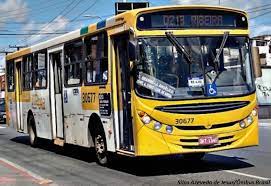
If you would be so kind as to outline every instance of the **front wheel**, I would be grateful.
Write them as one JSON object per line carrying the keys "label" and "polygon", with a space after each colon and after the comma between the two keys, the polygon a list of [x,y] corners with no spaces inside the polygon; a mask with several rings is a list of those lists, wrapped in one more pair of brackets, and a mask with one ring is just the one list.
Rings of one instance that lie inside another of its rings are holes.
{"label": "front wheel", "polygon": [[31,117],[28,122],[29,122],[28,124],[29,130],[28,128],[29,132],[28,130],[29,134],[29,140],[30,144],[32,147],[36,147],[37,145],[37,140],[38,142],[37,138],[34,119],[35,118]]}
{"label": "front wheel", "polygon": [[95,133],[94,137],[94,141],[96,156],[97,163],[104,166],[108,164],[108,156],[106,143],[106,139],[103,131],[101,130],[97,130]]}

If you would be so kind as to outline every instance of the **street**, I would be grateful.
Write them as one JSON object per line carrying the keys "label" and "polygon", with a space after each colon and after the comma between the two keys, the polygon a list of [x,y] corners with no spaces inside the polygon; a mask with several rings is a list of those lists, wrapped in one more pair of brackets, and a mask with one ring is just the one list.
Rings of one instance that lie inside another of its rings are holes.
{"label": "street", "polygon": [[0,184],[3,185],[103,185],[176,185],[180,184],[187,185],[271,185],[270,179],[271,177],[271,126],[270,121],[263,121],[260,127],[260,146],[242,149],[214,153],[206,155],[203,161],[199,163],[191,162],[185,162],[181,156],[167,157],[158,157],[141,159],[124,158],[118,159],[112,167],[108,168],[97,165],[94,158],[94,153],[86,149],[68,145],[63,149],[53,145],[48,141],[43,140],[41,145],[37,148],[30,147],[28,143],[28,136],[23,134],[18,133],[4,125],[0,125]]}

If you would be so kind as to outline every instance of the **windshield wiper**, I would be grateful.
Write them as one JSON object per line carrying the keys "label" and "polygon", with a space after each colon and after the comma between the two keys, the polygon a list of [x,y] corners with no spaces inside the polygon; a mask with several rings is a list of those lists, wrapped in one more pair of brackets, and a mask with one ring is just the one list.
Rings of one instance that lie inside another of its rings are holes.
{"label": "windshield wiper", "polygon": [[172,32],[165,32],[165,36],[166,35],[168,40],[174,45],[176,49],[180,54],[184,54],[185,57],[187,61],[191,64],[192,62],[192,60],[189,54],[183,46],[179,43],[177,39],[173,34]]}
{"label": "windshield wiper", "polygon": [[229,36],[229,32],[224,32],[223,38],[220,46],[216,56],[214,60],[214,63],[217,68],[215,68],[216,73],[217,73],[216,77],[215,77],[213,82],[217,82],[216,81],[222,72],[221,70],[219,73],[218,67],[219,59],[224,47],[225,47],[226,42]]}
{"label": "windshield wiper", "polygon": [[216,56],[214,60],[214,63],[218,63],[220,61],[218,61],[224,47],[228,38],[229,34],[229,32],[224,32],[223,39],[220,46],[219,51],[218,51]]}

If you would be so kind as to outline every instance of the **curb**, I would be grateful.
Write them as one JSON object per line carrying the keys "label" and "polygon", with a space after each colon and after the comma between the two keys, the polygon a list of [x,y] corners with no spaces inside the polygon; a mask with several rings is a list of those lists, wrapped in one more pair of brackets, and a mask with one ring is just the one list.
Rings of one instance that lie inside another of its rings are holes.
{"label": "curb", "polygon": [[17,164],[16,164],[5,159],[0,157],[0,163],[8,168],[9,168],[15,171],[16,174],[21,174],[26,177],[33,178],[34,182],[40,185],[55,185],[57,184],[52,184],[53,182],[52,180],[46,179],[34,173],[33,172],[22,167]]}
{"label": "curb", "polygon": [[269,126],[271,127],[271,119],[261,119],[263,120],[259,120],[259,126],[266,126],[264,127]]}

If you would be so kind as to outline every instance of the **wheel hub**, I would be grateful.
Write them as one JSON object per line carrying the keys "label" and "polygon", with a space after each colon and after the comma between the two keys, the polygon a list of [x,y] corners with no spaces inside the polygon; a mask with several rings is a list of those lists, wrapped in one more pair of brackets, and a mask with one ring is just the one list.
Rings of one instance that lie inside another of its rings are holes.
{"label": "wheel hub", "polygon": [[99,154],[103,154],[105,150],[105,146],[104,141],[102,137],[103,136],[98,135],[95,139],[96,152]]}

